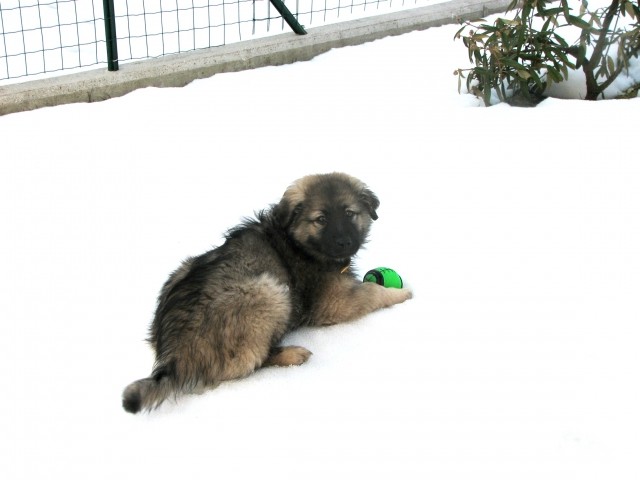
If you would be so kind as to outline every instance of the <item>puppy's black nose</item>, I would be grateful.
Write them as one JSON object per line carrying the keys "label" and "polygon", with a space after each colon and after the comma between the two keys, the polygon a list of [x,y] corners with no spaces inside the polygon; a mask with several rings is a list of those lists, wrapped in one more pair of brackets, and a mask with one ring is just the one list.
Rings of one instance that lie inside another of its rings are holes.
{"label": "puppy's black nose", "polygon": [[341,248],[346,248],[351,247],[352,243],[351,238],[347,237],[337,237],[335,241],[337,246]]}

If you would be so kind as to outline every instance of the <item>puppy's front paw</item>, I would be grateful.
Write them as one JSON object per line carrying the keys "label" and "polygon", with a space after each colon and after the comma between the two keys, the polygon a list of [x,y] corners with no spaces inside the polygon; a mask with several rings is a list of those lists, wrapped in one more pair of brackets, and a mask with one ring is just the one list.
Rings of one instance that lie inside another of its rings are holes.
{"label": "puppy's front paw", "polygon": [[413,291],[407,288],[403,288],[398,291],[402,293],[401,297],[402,299],[397,303],[401,303],[412,298],[413,298]]}
{"label": "puppy's front paw", "polygon": [[395,288],[390,288],[386,289],[389,294],[392,294],[393,304],[397,304],[405,302],[413,297],[413,293],[410,289],[406,288],[397,289]]}
{"label": "puppy's front paw", "polygon": [[368,290],[369,298],[376,300],[372,303],[378,308],[390,307],[390,306],[401,303],[413,297],[413,295],[411,290],[407,288],[388,288],[372,283],[363,283],[362,286]]}

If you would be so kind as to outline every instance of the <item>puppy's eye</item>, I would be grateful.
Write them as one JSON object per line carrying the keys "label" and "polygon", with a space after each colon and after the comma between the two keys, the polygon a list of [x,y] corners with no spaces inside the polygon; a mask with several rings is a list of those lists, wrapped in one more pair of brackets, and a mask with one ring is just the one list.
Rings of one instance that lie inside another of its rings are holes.
{"label": "puppy's eye", "polygon": [[316,223],[323,226],[326,225],[327,221],[325,216],[320,216],[314,219],[315,223]]}
{"label": "puppy's eye", "polygon": [[345,210],[345,215],[348,217],[352,217],[356,215],[356,212],[355,212],[351,210]]}

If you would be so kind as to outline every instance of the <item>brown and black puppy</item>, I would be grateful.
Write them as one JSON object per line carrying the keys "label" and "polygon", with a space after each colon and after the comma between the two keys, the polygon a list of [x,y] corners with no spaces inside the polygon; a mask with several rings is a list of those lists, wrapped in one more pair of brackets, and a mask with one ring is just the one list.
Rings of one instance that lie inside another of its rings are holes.
{"label": "brown and black puppy", "polygon": [[305,176],[289,187],[278,204],[228,232],[223,245],[200,256],[188,259],[170,277],[161,290],[149,340],[156,353],[156,362],[151,376],[132,383],[123,392],[123,406],[126,411],[134,413],[155,408],[170,396],[201,391],[215,386],[223,381],[246,376],[261,366],[278,365],[301,365],[312,353],[299,346],[278,346],[285,333],[303,325],[328,325],[354,320],[378,309],[391,306],[411,298],[410,290],[387,288],[359,281],[349,269],[351,258],[366,240],[372,220],[377,219],[378,198],[361,181],[342,173]]}

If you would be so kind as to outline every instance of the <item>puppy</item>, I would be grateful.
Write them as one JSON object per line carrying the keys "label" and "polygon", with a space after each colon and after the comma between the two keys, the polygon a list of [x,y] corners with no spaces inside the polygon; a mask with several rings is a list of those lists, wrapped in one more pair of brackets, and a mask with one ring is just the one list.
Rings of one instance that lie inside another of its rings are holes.
{"label": "puppy", "polygon": [[372,221],[377,219],[378,197],[359,180],[343,173],[305,176],[287,188],[280,202],[228,232],[224,244],[202,255],[187,259],[169,278],[161,290],[149,340],[156,353],[156,361],[151,376],[130,384],[123,392],[123,408],[132,413],[155,408],[170,396],[202,391],[216,386],[222,381],[244,377],[263,366],[302,365],[312,353],[300,346],[279,346],[286,332],[304,325],[330,325],[354,320],[378,309],[391,306],[411,298],[410,290],[389,288],[359,281],[349,268],[352,258],[366,240]]}

